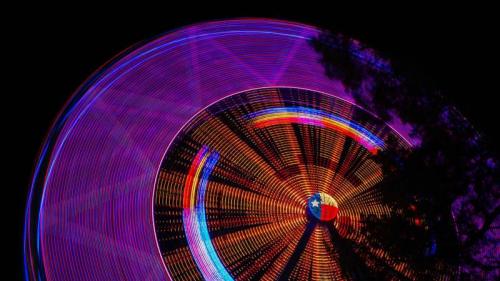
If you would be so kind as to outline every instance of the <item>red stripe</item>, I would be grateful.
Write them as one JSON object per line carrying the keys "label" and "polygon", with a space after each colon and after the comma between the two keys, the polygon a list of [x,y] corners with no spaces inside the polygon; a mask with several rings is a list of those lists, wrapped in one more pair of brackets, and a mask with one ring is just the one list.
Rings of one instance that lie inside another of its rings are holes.
{"label": "red stripe", "polygon": [[195,175],[197,169],[205,150],[203,147],[197,154],[191,165],[190,169],[187,176],[184,188],[183,197],[183,207],[186,208],[190,208],[190,201],[191,195],[192,185]]}
{"label": "red stripe", "polygon": [[338,212],[338,208],[334,206],[326,205],[321,204],[321,215],[320,219],[325,221],[328,220],[335,218]]}
{"label": "red stripe", "polygon": [[309,119],[301,117],[276,117],[271,119],[258,120],[254,122],[255,128],[263,128],[275,125],[287,124],[292,123],[305,124],[314,125],[331,129],[351,138],[365,147],[371,154],[376,155],[379,150],[363,138],[358,132],[351,128],[347,128],[321,120]]}

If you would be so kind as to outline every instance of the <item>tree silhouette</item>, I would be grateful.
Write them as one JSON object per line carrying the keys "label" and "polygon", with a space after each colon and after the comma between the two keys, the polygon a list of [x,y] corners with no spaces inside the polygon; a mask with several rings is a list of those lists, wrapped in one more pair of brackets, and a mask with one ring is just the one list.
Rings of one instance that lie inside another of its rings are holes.
{"label": "tree silhouette", "polygon": [[436,88],[433,83],[410,71],[402,65],[392,64],[358,42],[343,35],[336,35],[325,31],[311,41],[312,46],[320,53],[326,74],[331,78],[342,82],[346,90],[351,93],[358,104],[375,114],[383,121],[387,122],[396,117],[413,128],[411,133],[420,143],[409,151],[401,149],[391,140],[387,140],[387,148],[376,156],[385,176],[379,187],[385,204],[389,205],[394,213],[389,217],[378,217],[368,216],[363,219],[364,227],[371,247],[382,247],[395,257],[410,264],[414,271],[423,273],[423,278],[427,280],[426,269],[441,270],[444,275],[455,275],[462,280],[498,280],[500,273],[499,233],[500,217],[500,177],[498,161],[488,149],[480,134]]}

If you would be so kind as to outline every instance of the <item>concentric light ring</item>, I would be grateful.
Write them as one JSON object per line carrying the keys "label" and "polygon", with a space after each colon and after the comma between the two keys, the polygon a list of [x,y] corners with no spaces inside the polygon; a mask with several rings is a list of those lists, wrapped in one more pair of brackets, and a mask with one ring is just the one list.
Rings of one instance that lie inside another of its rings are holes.
{"label": "concentric light ring", "polygon": [[[331,94],[352,101],[341,85],[325,76],[317,54],[307,41],[320,33],[319,29],[295,23],[262,19],[245,19],[205,23],[187,27],[165,35],[138,48],[130,50],[93,75],[76,93],[53,127],[44,146],[35,173],[26,215],[25,239],[26,275],[30,280],[160,280],[171,279],[162,262],[156,239],[152,214],[155,180],[162,159],[171,141],[192,116],[207,106],[229,95],[250,89],[281,86],[308,89]],[[405,130],[397,126],[397,131],[407,137]]]}

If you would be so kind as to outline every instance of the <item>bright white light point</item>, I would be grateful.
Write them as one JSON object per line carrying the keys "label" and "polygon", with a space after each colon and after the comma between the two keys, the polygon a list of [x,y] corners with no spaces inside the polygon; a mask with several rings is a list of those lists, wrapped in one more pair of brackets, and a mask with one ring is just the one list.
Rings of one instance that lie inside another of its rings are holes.
{"label": "bright white light point", "polygon": [[319,205],[319,201],[315,200],[314,199],[311,203],[313,207],[318,207]]}

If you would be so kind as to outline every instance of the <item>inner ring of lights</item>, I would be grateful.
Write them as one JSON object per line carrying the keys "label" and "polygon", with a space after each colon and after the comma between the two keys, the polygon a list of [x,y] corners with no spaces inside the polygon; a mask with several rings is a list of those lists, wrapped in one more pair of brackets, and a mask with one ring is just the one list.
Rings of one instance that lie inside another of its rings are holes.
{"label": "inner ring of lights", "polygon": [[[360,239],[360,225],[354,223],[362,214],[389,215],[389,210],[381,202],[377,202],[377,189],[372,190],[367,198],[357,198],[358,194],[366,192],[382,179],[380,168],[370,159],[385,147],[384,140],[390,137],[398,138],[401,146],[408,146],[392,129],[368,113],[341,99],[316,92],[292,88],[265,88],[243,92],[223,99],[200,112],[181,130],[168,149],[158,175],[155,197],[155,223],[158,241],[165,264],[172,278],[182,280],[187,276],[197,276],[206,280],[232,280],[267,276],[273,278],[297,273],[301,265],[292,265],[291,256],[278,263],[278,268],[270,269],[270,257],[279,253],[284,244],[273,240],[274,234],[286,242],[287,232],[302,233],[318,231],[325,227],[334,227],[340,234],[351,239]],[[332,264],[315,269],[332,278],[341,277],[340,269]],[[308,215],[308,205],[313,198],[323,199],[322,213]],[[247,259],[258,256],[263,264],[259,266]],[[346,210],[339,210],[338,204],[346,205]],[[325,222],[327,226],[316,225],[317,221]],[[312,234],[303,235],[302,241]],[[339,203],[330,194],[338,198]]]}

